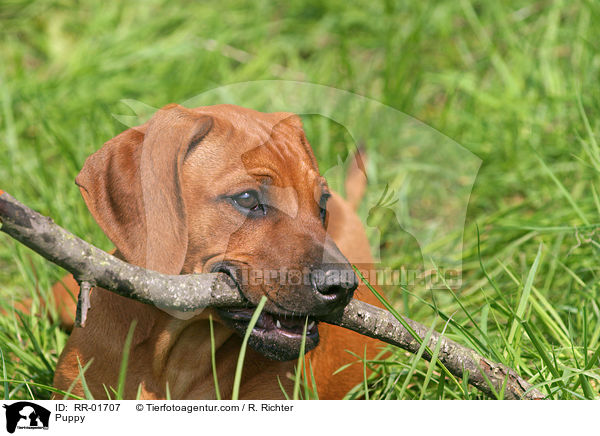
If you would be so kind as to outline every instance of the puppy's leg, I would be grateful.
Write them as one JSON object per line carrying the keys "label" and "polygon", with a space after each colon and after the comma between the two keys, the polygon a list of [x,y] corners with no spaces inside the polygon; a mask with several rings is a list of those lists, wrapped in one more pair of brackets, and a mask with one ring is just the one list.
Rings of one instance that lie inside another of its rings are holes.
{"label": "puppy's leg", "polygon": [[72,274],[70,274],[65,276],[59,281],[54,284],[52,288],[52,293],[55,305],[60,321],[61,328],[66,331],[70,332],[73,328],[77,304],[77,296],[79,292],[79,286]]}
{"label": "puppy's leg", "polygon": [[[52,286],[52,293],[48,301],[40,296],[39,303],[39,311],[45,307],[54,307],[59,317],[61,328],[69,333],[73,329],[77,303],[77,297],[79,290],[79,286],[71,274],[65,276],[59,281]],[[13,308],[20,313],[27,315],[32,313],[32,307],[35,301],[30,297],[14,302]],[[0,314],[5,314],[4,310],[0,308]]]}
{"label": "puppy's leg", "polygon": [[365,194],[367,183],[366,171],[367,157],[366,153],[363,147],[360,147],[355,154],[348,170],[345,182],[345,187],[346,199],[352,210],[357,210]]}
{"label": "puppy's leg", "polygon": [[[313,367],[319,398],[324,399],[341,399],[353,387],[363,380],[363,365],[359,359],[366,355],[366,359],[373,359],[383,345],[383,343],[343,328],[322,323],[319,327],[321,339],[321,344],[307,355]],[[370,247],[366,234],[359,218],[354,211],[351,205],[334,193],[328,204],[329,222],[328,233],[348,259],[350,263],[355,264],[361,269],[365,268],[369,269],[374,261],[364,262],[370,258]],[[355,292],[354,298],[376,306],[381,307],[380,303],[365,285],[361,283]],[[347,364],[352,364],[339,373],[334,375],[335,371]]]}

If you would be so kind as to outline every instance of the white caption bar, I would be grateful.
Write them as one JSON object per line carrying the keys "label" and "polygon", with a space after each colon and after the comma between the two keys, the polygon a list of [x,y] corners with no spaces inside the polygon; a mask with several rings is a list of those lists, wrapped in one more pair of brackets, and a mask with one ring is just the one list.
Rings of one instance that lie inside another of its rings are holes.
{"label": "white caption bar", "polygon": [[291,401],[0,401],[3,406],[1,424],[8,433],[21,436],[31,434],[73,436],[133,432],[129,434],[163,434],[167,436],[189,431],[198,434],[202,432],[249,435],[261,435],[279,433],[287,435],[336,434],[386,435],[391,434],[433,434],[490,435],[511,433],[528,434],[571,434],[595,425],[598,403],[593,401],[534,401],[530,402],[472,401]]}

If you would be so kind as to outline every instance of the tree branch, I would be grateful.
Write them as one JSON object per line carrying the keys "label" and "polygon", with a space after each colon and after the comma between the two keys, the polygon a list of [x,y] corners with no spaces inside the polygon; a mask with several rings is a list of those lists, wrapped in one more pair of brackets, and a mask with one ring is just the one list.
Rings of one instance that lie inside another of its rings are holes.
{"label": "tree branch", "polygon": [[[223,307],[244,306],[248,304],[235,285],[227,275],[219,273],[210,274],[166,275],[126,263],[84,241],[57,225],[51,220],[24,206],[7,193],[0,191],[0,230],[22,243],[52,262],[71,272],[81,285],[78,307],[78,323],[83,326],[89,302],[88,295],[90,286],[99,286],[122,296],[167,309],[187,312],[209,307]],[[504,399],[544,399],[544,395],[519,376],[510,368],[486,358],[471,350],[433,331],[427,344],[430,351],[441,341],[438,359],[454,376],[463,377],[468,370],[468,382],[481,391],[492,397],[504,388]],[[343,312],[322,321],[343,327],[399,347],[416,355],[428,331],[427,327],[403,316],[404,323],[412,329],[421,340],[416,339],[390,312],[354,299],[346,307]],[[426,350],[421,357],[431,361],[431,354]]]}

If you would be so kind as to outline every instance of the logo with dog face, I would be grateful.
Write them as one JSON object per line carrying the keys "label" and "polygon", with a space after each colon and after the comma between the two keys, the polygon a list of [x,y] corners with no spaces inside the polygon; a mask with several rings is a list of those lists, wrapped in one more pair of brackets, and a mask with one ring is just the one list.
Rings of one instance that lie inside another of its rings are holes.
{"label": "logo with dog face", "polygon": [[[470,194],[481,160],[454,141],[415,119],[380,103],[339,89],[301,82],[268,81],[234,84],[210,91],[178,105],[168,105],[158,111],[138,102],[124,101],[138,116],[116,118],[132,128],[107,143],[105,152],[98,154],[77,179],[85,193],[96,192],[94,171],[116,163],[110,156],[128,155],[116,152],[136,143],[136,177],[120,186],[124,192],[135,186],[136,195],[113,195],[108,207],[94,208],[94,201],[86,201],[99,216],[118,205],[115,215],[131,217],[117,229],[108,226],[105,231],[127,260],[166,274],[223,273],[229,276],[252,306],[264,295],[267,301],[248,344],[271,359],[290,360],[296,357],[302,341],[302,330],[306,324],[306,351],[316,347],[319,340],[317,319],[345,308],[360,283],[351,266],[356,265],[369,283],[382,288],[404,277],[427,288],[460,286],[463,229]],[[316,135],[315,123],[305,123],[299,116],[317,116],[344,129],[346,149],[336,157],[326,134]],[[219,317],[243,336],[254,310],[244,309],[218,310]],[[385,262],[391,266],[391,283],[382,282],[378,269]],[[312,150],[329,149],[329,164],[318,163]],[[202,311],[180,313],[165,309],[171,315],[185,320]],[[115,221],[112,217],[100,216],[99,223]]]}
{"label": "logo with dog face", "polygon": [[[370,253],[355,253],[350,262],[357,265],[370,262],[377,267],[388,267],[397,272],[408,270],[426,279],[418,284],[428,289],[460,288],[462,281],[462,242],[467,209],[472,189],[482,160],[447,136],[414,118],[391,107],[359,95],[336,88],[296,81],[269,80],[238,83],[221,87],[205,92],[182,103],[187,108],[223,103],[249,107],[266,112],[288,111],[308,118],[318,116],[319,120],[304,125],[312,147],[321,156],[333,145],[329,127],[318,129],[325,124],[338,125],[344,129],[347,146],[336,158],[330,152],[329,163],[319,160],[319,169],[330,188],[348,198],[348,189],[343,180],[363,149],[367,159],[358,159],[358,174],[366,180],[366,188],[361,194],[362,198],[356,206],[359,217],[367,233],[371,248]],[[131,127],[147,122],[157,109],[135,100],[122,100],[136,115],[114,115],[116,119]],[[297,220],[299,198],[292,187],[280,187],[280,196],[293,199],[276,205],[287,204],[282,213]],[[276,123],[269,138],[254,151],[246,152],[242,159],[251,160],[252,155],[260,153],[280,130]],[[155,184],[142,187],[150,199],[156,197]],[[369,281],[380,286],[387,284],[378,282],[377,277],[369,277]],[[249,168],[246,162],[239,162],[238,166]],[[322,197],[316,196],[314,202],[319,203]],[[278,125],[286,124],[285,116]],[[154,232],[148,232],[149,239],[153,238]],[[240,220],[239,229],[245,225]]]}
{"label": "logo with dog face", "polygon": [[51,412],[45,408],[32,402],[22,401],[7,405],[2,405],[5,409],[6,423],[6,429],[10,434],[14,433],[16,429],[48,429]]}

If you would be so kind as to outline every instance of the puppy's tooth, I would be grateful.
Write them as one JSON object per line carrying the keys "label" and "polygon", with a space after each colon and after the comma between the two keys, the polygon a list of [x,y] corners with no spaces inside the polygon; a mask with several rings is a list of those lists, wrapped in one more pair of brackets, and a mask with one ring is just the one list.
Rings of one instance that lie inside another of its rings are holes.
{"label": "puppy's tooth", "polygon": [[276,323],[276,327],[280,329],[282,328],[281,324],[279,320],[277,320]]}
{"label": "puppy's tooth", "polygon": [[315,326],[315,322],[313,321],[311,321],[308,325],[308,330],[312,330]]}

